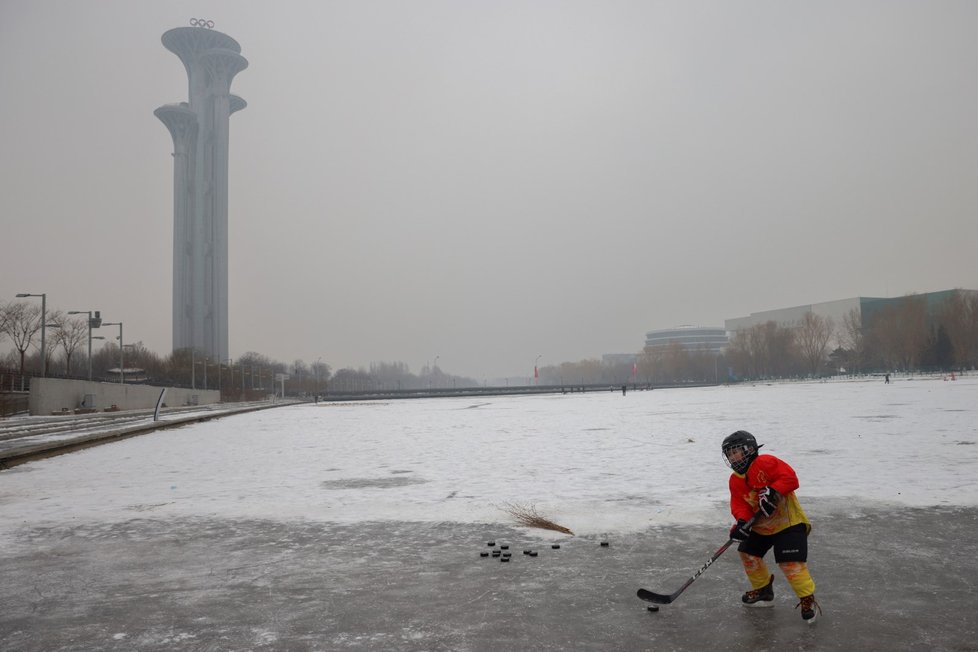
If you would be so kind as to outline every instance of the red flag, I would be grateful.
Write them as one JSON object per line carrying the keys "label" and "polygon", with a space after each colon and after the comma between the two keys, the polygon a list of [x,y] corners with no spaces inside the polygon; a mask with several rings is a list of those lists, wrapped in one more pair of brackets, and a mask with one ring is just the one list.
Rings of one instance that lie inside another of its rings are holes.
{"label": "red flag", "polygon": [[535,364],[534,371],[534,378],[538,378],[538,370]]}

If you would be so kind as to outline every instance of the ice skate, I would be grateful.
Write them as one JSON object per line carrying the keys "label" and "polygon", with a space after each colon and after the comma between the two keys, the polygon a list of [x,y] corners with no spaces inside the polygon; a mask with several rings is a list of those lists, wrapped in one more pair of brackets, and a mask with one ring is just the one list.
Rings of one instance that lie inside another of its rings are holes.
{"label": "ice skate", "polygon": [[817,618],[817,616],[821,614],[821,609],[813,594],[801,598],[796,608],[801,607],[801,617],[809,624],[814,623]]}
{"label": "ice skate", "polygon": [[742,597],[742,601],[745,606],[756,607],[769,607],[773,606],[774,595],[773,588],[773,583],[774,577],[772,574],[768,583],[763,587],[745,592]]}

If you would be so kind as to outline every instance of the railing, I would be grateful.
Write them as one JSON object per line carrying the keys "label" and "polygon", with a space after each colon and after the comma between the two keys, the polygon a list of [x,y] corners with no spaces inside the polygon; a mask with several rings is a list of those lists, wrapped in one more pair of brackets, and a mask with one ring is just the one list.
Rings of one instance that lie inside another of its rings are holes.
{"label": "railing", "polygon": [[25,414],[29,412],[29,394],[17,392],[0,392],[0,418],[8,417],[19,414]]}
{"label": "railing", "polygon": [[16,371],[4,369],[0,369],[0,392],[29,392],[30,386],[31,375],[27,374],[21,374]]}

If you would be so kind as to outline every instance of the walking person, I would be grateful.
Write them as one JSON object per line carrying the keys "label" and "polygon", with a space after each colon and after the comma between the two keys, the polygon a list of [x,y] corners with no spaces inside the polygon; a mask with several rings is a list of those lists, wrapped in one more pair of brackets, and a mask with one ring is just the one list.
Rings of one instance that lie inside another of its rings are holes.
{"label": "walking person", "polygon": [[[802,618],[811,625],[822,611],[815,598],[815,585],[807,566],[807,541],[811,525],[795,494],[799,484],[795,471],[784,461],[772,455],[760,455],[755,437],[747,431],[738,430],[722,441],[722,453],[725,461],[732,470],[729,480],[731,514],[737,521],[730,530],[730,538],[739,542],[738,550],[745,571],[752,588],[742,595],[742,603],[747,606],[773,606],[774,594],[773,585],[774,579],[763,558],[772,547],[775,561],[799,600]],[[753,517],[755,522],[748,528],[748,523]]]}

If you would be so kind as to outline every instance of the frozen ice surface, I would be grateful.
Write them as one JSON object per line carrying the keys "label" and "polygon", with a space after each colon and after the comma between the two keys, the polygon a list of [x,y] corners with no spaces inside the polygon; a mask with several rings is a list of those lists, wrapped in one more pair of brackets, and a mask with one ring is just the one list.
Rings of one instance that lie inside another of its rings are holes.
{"label": "frozen ice surface", "polygon": [[728,521],[726,481],[729,473],[718,452],[721,438],[739,428],[753,432],[766,451],[788,461],[800,476],[799,499],[820,498],[819,504],[852,510],[860,505],[978,506],[978,375],[950,381],[939,376],[910,379],[758,384],[723,387],[517,397],[451,398],[295,406],[257,412],[155,433],[23,465],[0,472],[0,521],[20,525],[111,523],[138,518],[217,517],[235,519],[307,520],[348,524],[389,520],[425,522],[511,523],[501,507],[508,503],[535,505],[542,514],[580,534],[639,531],[651,526],[681,523],[706,524]]}

